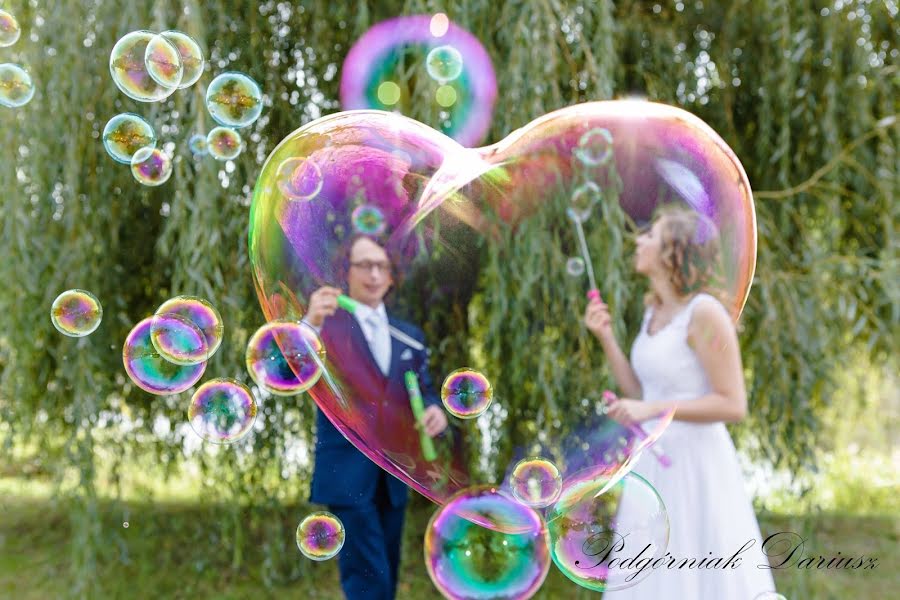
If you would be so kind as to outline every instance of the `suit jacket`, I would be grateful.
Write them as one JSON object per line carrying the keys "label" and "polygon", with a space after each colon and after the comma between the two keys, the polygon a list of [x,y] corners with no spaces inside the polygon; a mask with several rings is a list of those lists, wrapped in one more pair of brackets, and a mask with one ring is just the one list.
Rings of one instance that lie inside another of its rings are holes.
{"label": "suit jacket", "polygon": [[[339,420],[349,424],[358,432],[368,432],[367,438],[381,440],[380,449],[395,458],[399,464],[416,462],[414,458],[419,441],[417,432],[411,429],[412,418],[409,397],[404,382],[404,373],[410,369],[417,374],[425,406],[441,404],[428,369],[428,352],[422,329],[388,314],[388,323],[421,344],[421,351],[391,336],[391,362],[388,376],[384,375],[379,368],[357,319],[347,311],[339,310],[325,320],[320,335],[324,344],[329,364],[340,365],[340,369],[328,370],[344,375],[338,382],[346,396],[353,397],[344,411],[334,402],[329,402],[339,414]],[[388,474],[353,445],[317,406],[317,431],[310,501],[314,503],[341,506],[353,506],[371,501],[374,497],[379,477],[386,477],[391,503],[396,507],[404,506],[408,498],[408,485]],[[354,431],[341,427],[352,437]]]}

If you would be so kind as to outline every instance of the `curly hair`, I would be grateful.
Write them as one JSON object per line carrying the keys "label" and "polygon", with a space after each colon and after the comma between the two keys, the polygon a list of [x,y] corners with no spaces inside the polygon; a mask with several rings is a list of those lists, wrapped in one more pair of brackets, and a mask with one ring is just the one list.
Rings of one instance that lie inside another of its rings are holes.
{"label": "curly hair", "polygon": [[[654,221],[661,222],[661,261],[677,294],[683,298],[702,292],[712,295],[730,310],[732,298],[722,285],[721,274],[720,239],[717,227],[710,218],[680,204],[669,204],[659,208]],[[661,299],[652,288],[644,297],[644,305],[660,305]]]}
{"label": "curly hair", "polygon": [[393,285],[388,290],[386,297],[390,295],[402,280],[402,274],[395,263],[395,259],[396,249],[390,244],[385,242],[381,236],[365,233],[357,232],[342,243],[336,255],[336,259],[335,268],[339,281],[344,282],[348,281],[350,266],[350,261],[352,250],[359,239],[368,239],[384,249],[388,257],[390,265],[390,273],[394,281]]}

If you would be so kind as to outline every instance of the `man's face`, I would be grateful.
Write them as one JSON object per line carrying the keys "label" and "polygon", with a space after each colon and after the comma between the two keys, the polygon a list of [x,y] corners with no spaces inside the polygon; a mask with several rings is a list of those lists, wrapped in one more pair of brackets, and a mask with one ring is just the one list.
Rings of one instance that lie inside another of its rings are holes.
{"label": "man's face", "polygon": [[387,254],[383,248],[373,241],[367,238],[361,238],[356,241],[351,249],[350,258],[350,266],[348,278],[349,296],[354,299],[375,308],[380,304],[393,283],[391,272],[391,265]]}

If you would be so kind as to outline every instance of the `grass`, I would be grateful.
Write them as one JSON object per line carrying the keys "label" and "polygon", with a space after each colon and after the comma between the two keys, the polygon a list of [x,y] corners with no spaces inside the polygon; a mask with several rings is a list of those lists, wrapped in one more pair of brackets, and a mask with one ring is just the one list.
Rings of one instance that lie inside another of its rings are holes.
{"label": "grass", "polygon": [[[280,565],[281,578],[265,587],[267,557],[259,524],[246,514],[247,553],[234,569],[233,540],[228,527],[213,527],[217,519],[230,519],[230,508],[179,499],[122,502],[100,498],[97,524],[110,542],[98,558],[89,598],[275,598],[332,599],[341,598],[336,561],[317,563],[304,559],[292,546],[295,523],[310,507],[295,505],[269,519],[267,524],[282,532],[289,563]],[[26,477],[0,476],[0,597],[27,600],[65,597],[78,587],[71,570],[75,536],[66,500],[54,500],[48,479],[38,476]],[[896,517],[826,514],[799,516],[767,513],[759,516],[764,535],[788,529],[806,538],[808,555],[865,555],[880,558],[877,570],[788,570],[775,572],[778,589],[792,599],[889,598],[900,586],[894,559],[900,534]],[[406,529],[399,598],[421,599],[438,597],[422,562],[422,535],[432,510],[426,501],[411,503]],[[536,597],[547,600],[564,597],[573,600],[599,597],[574,585],[551,566],[549,577]],[[122,526],[126,517],[130,526]]]}

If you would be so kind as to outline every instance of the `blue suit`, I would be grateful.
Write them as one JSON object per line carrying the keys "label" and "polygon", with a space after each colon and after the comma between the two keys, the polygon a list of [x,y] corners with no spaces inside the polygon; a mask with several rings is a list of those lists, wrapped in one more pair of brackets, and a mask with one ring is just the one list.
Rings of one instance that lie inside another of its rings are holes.
{"label": "blue suit", "polygon": [[[408,496],[407,485],[381,468],[350,443],[317,407],[317,432],[310,502],[325,505],[343,521],[346,534],[344,547],[338,555],[342,589],[349,600],[390,600],[395,597],[404,517]],[[428,368],[428,353],[421,329],[388,314],[389,324],[421,344],[422,349],[416,349],[391,336],[391,361],[389,373],[385,376],[377,365],[361,327],[354,316],[341,309],[325,320],[321,332],[329,363],[340,364],[344,379],[340,383],[345,392],[353,396],[353,412],[343,416],[359,418],[359,427],[373,429],[381,433],[394,430],[402,418],[407,428],[410,416],[409,400],[403,377],[407,370],[417,373],[425,405],[440,405]]]}

